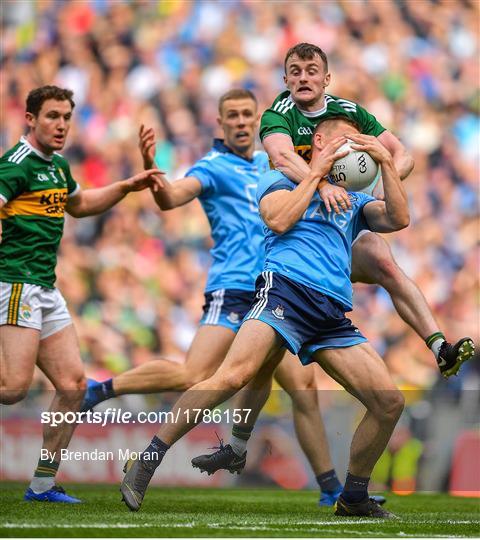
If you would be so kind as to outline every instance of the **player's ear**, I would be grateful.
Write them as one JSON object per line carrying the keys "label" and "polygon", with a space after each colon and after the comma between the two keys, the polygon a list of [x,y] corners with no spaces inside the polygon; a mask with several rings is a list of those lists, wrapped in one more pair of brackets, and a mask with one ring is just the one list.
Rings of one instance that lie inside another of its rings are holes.
{"label": "player's ear", "polygon": [[218,116],[216,120],[218,125],[218,126],[222,127],[222,120],[221,116]]}
{"label": "player's ear", "polygon": [[314,147],[320,150],[322,149],[323,145],[323,138],[321,133],[320,132],[316,132],[315,134],[314,132],[313,140],[312,142]]}
{"label": "player's ear", "polygon": [[28,127],[31,128],[35,127],[35,122],[36,118],[35,115],[30,112],[26,112],[25,115],[26,122]]}
{"label": "player's ear", "polygon": [[323,86],[325,89],[328,85],[329,86],[331,78],[331,74],[329,73],[328,72],[325,76]]}

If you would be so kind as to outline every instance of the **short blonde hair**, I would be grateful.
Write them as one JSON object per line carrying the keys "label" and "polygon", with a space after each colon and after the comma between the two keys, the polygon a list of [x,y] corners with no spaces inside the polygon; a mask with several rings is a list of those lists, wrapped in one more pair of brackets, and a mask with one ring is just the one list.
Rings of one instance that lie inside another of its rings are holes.
{"label": "short blonde hair", "polygon": [[227,92],[220,97],[218,106],[219,114],[222,115],[222,108],[225,101],[231,100],[246,99],[251,99],[257,106],[257,100],[254,94],[249,90],[241,88],[232,89]]}

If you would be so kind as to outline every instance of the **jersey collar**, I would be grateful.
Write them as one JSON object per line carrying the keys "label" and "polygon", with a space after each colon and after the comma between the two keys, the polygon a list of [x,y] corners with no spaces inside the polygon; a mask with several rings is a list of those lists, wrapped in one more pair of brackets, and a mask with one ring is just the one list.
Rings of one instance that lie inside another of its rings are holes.
{"label": "jersey collar", "polygon": [[234,155],[240,159],[242,159],[251,163],[253,162],[253,156],[252,159],[245,158],[236,154],[225,144],[223,139],[218,138],[214,138],[213,145],[213,149],[218,152],[223,153],[229,153],[233,155]]}
{"label": "jersey collar", "polygon": [[42,159],[51,162],[52,160],[52,155],[47,155],[42,152],[30,144],[26,138],[27,137],[21,136],[20,141],[23,145],[24,144],[30,148],[30,150],[40,157]]}
{"label": "jersey collar", "polygon": [[[327,108],[327,102],[326,95],[325,93],[324,100],[324,104],[322,108],[316,111],[306,111],[302,109],[297,105],[296,105],[298,110],[300,111],[303,116],[310,118],[314,118],[326,112]],[[289,96],[292,101],[294,100]]]}

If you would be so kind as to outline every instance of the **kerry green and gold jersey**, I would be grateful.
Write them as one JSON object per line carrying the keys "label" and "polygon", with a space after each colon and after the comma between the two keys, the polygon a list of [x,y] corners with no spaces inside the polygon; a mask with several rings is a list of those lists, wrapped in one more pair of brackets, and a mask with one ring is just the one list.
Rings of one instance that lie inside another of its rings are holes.
{"label": "kerry green and gold jersey", "polygon": [[0,157],[0,197],[5,204],[0,210],[3,231],[0,246],[0,281],[12,283],[28,283],[53,288],[55,281],[55,268],[57,260],[57,251],[63,232],[65,207],[67,198],[79,190],[78,184],[73,180],[68,163],[60,154],[55,153],[51,156],[45,155],[31,145],[23,136],[19,143]]}
{"label": "kerry green and gold jersey", "polygon": [[271,107],[264,112],[261,119],[260,134],[261,141],[273,133],[282,133],[290,136],[296,152],[309,163],[311,159],[311,139],[318,120],[341,115],[354,120],[359,126],[362,133],[376,137],[386,130],[376,119],[373,115],[354,102],[331,95],[325,94],[325,104],[321,110],[313,112],[301,111],[292,99],[289,91],[285,91],[276,98]]}

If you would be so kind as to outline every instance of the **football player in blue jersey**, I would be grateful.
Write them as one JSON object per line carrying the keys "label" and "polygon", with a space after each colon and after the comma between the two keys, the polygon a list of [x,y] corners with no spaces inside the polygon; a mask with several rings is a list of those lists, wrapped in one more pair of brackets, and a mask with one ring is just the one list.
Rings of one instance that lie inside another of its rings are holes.
{"label": "football player in blue jersey", "polygon": [[[374,136],[391,152],[395,166],[402,180],[408,177],[414,165],[412,156],[394,134],[382,126],[376,118],[358,104],[326,93],[331,80],[327,56],[318,46],[307,43],[298,43],[286,52],[284,64],[285,71],[284,80],[287,89],[278,96],[272,105],[261,117],[260,137],[274,167],[294,181],[300,181],[309,171],[310,142],[308,138],[318,121],[334,115],[341,115],[357,122],[362,133]],[[388,292],[399,315],[425,342],[432,351],[442,375],[447,378],[457,374],[464,362],[474,358],[474,344],[471,338],[465,337],[452,344],[447,341],[426,301],[425,297],[414,282],[408,278],[395,261],[387,243],[378,235],[366,232],[357,238],[353,250],[352,281],[380,285]],[[341,192],[336,191],[334,207],[344,203]]]}
{"label": "football player in blue jersey", "polygon": [[[311,155],[311,134],[319,121],[338,116],[354,120],[363,134],[375,136],[391,152],[394,164],[402,179],[407,178],[413,167],[413,159],[400,141],[377,121],[375,117],[357,103],[325,93],[330,81],[327,56],[319,47],[305,42],[292,47],[286,54],[284,79],[287,89],[276,98],[271,107],[263,113],[260,128],[260,137],[269,156],[272,166],[281,171],[292,180],[299,181],[308,174]],[[363,229],[352,241],[352,281],[380,285],[389,293],[396,310],[402,319],[411,326],[433,352],[442,375],[447,378],[458,373],[463,363],[473,357],[474,345],[471,338],[465,337],[452,344],[445,339],[422,293],[411,279],[403,272],[394,259],[387,242],[380,236]],[[209,455],[198,456],[192,462],[196,466],[208,470],[228,469],[230,462],[236,459],[228,445]],[[324,202],[335,209],[346,208],[345,191],[328,185],[318,189]],[[236,402],[236,407],[241,408],[252,401],[248,391],[243,391]],[[235,432],[242,429],[245,433],[248,427],[234,424],[232,441],[235,441]],[[250,430],[254,419],[253,413],[249,418]],[[381,194],[381,181],[376,188]]]}
{"label": "football player in blue jersey", "polygon": [[[185,411],[210,410],[253,381],[261,385],[270,375],[278,363],[284,348],[299,356],[303,364],[315,362],[363,404],[367,410],[353,437],[348,471],[345,485],[336,506],[336,515],[387,518],[392,515],[368,497],[368,484],[371,471],[384,449],[403,409],[404,399],[394,384],[384,363],[362,334],[344,314],[352,309],[352,286],[350,281],[352,240],[363,228],[387,233],[407,227],[409,220],[407,198],[389,151],[374,137],[360,134],[357,125],[351,120],[334,118],[318,123],[313,136],[311,170],[297,186],[279,171],[270,171],[261,179],[257,192],[261,215],[266,225],[266,252],[263,270],[256,283],[256,298],[223,362],[213,376],[186,391],[174,405],[173,412],[178,422],[163,425],[139,459],[127,463],[121,490],[126,505],[133,511],[139,510],[150,480],[168,449],[203,418],[185,415]],[[356,143],[356,148],[369,153],[381,165],[386,201],[378,201],[363,193],[349,193],[350,208],[341,214],[328,209],[317,191],[318,184],[329,172],[334,161],[343,154],[335,153],[346,140],[345,134]]]}
{"label": "football player in blue jersey", "polygon": [[[185,177],[170,184],[163,178],[163,186],[152,193],[161,210],[173,209],[198,198],[210,222],[214,246],[211,252],[212,260],[205,291],[204,313],[184,364],[162,360],[150,361],[104,382],[89,381],[83,410],[90,409],[102,401],[123,394],[184,390],[211,376],[223,361],[245,316],[254,300],[256,278],[263,268],[264,236],[256,198],[256,192],[259,178],[268,171],[268,158],[264,152],[254,152],[255,132],[259,119],[255,96],[246,89],[230,90],[220,98],[218,122],[224,133],[224,140],[216,139],[211,151],[188,170]],[[275,374],[276,380],[292,399],[294,422],[299,441],[311,465],[321,490],[320,506],[330,506],[334,504],[342,489],[331,460],[324,427],[320,413],[313,366],[304,370],[295,358],[287,352],[285,360],[281,362]],[[202,468],[211,474],[220,468],[226,468],[232,472],[239,472],[245,467],[247,442],[253,429],[254,419],[253,414],[248,426],[240,423],[234,426],[231,444],[223,446],[220,442],[221,453]],[[248,396],[248,409],[253,409],[256,417],[271,390],[271,376],[255,386]],[[155,138],[153,129],[140,128],[140,146],[146,167],[154,162]]]}

